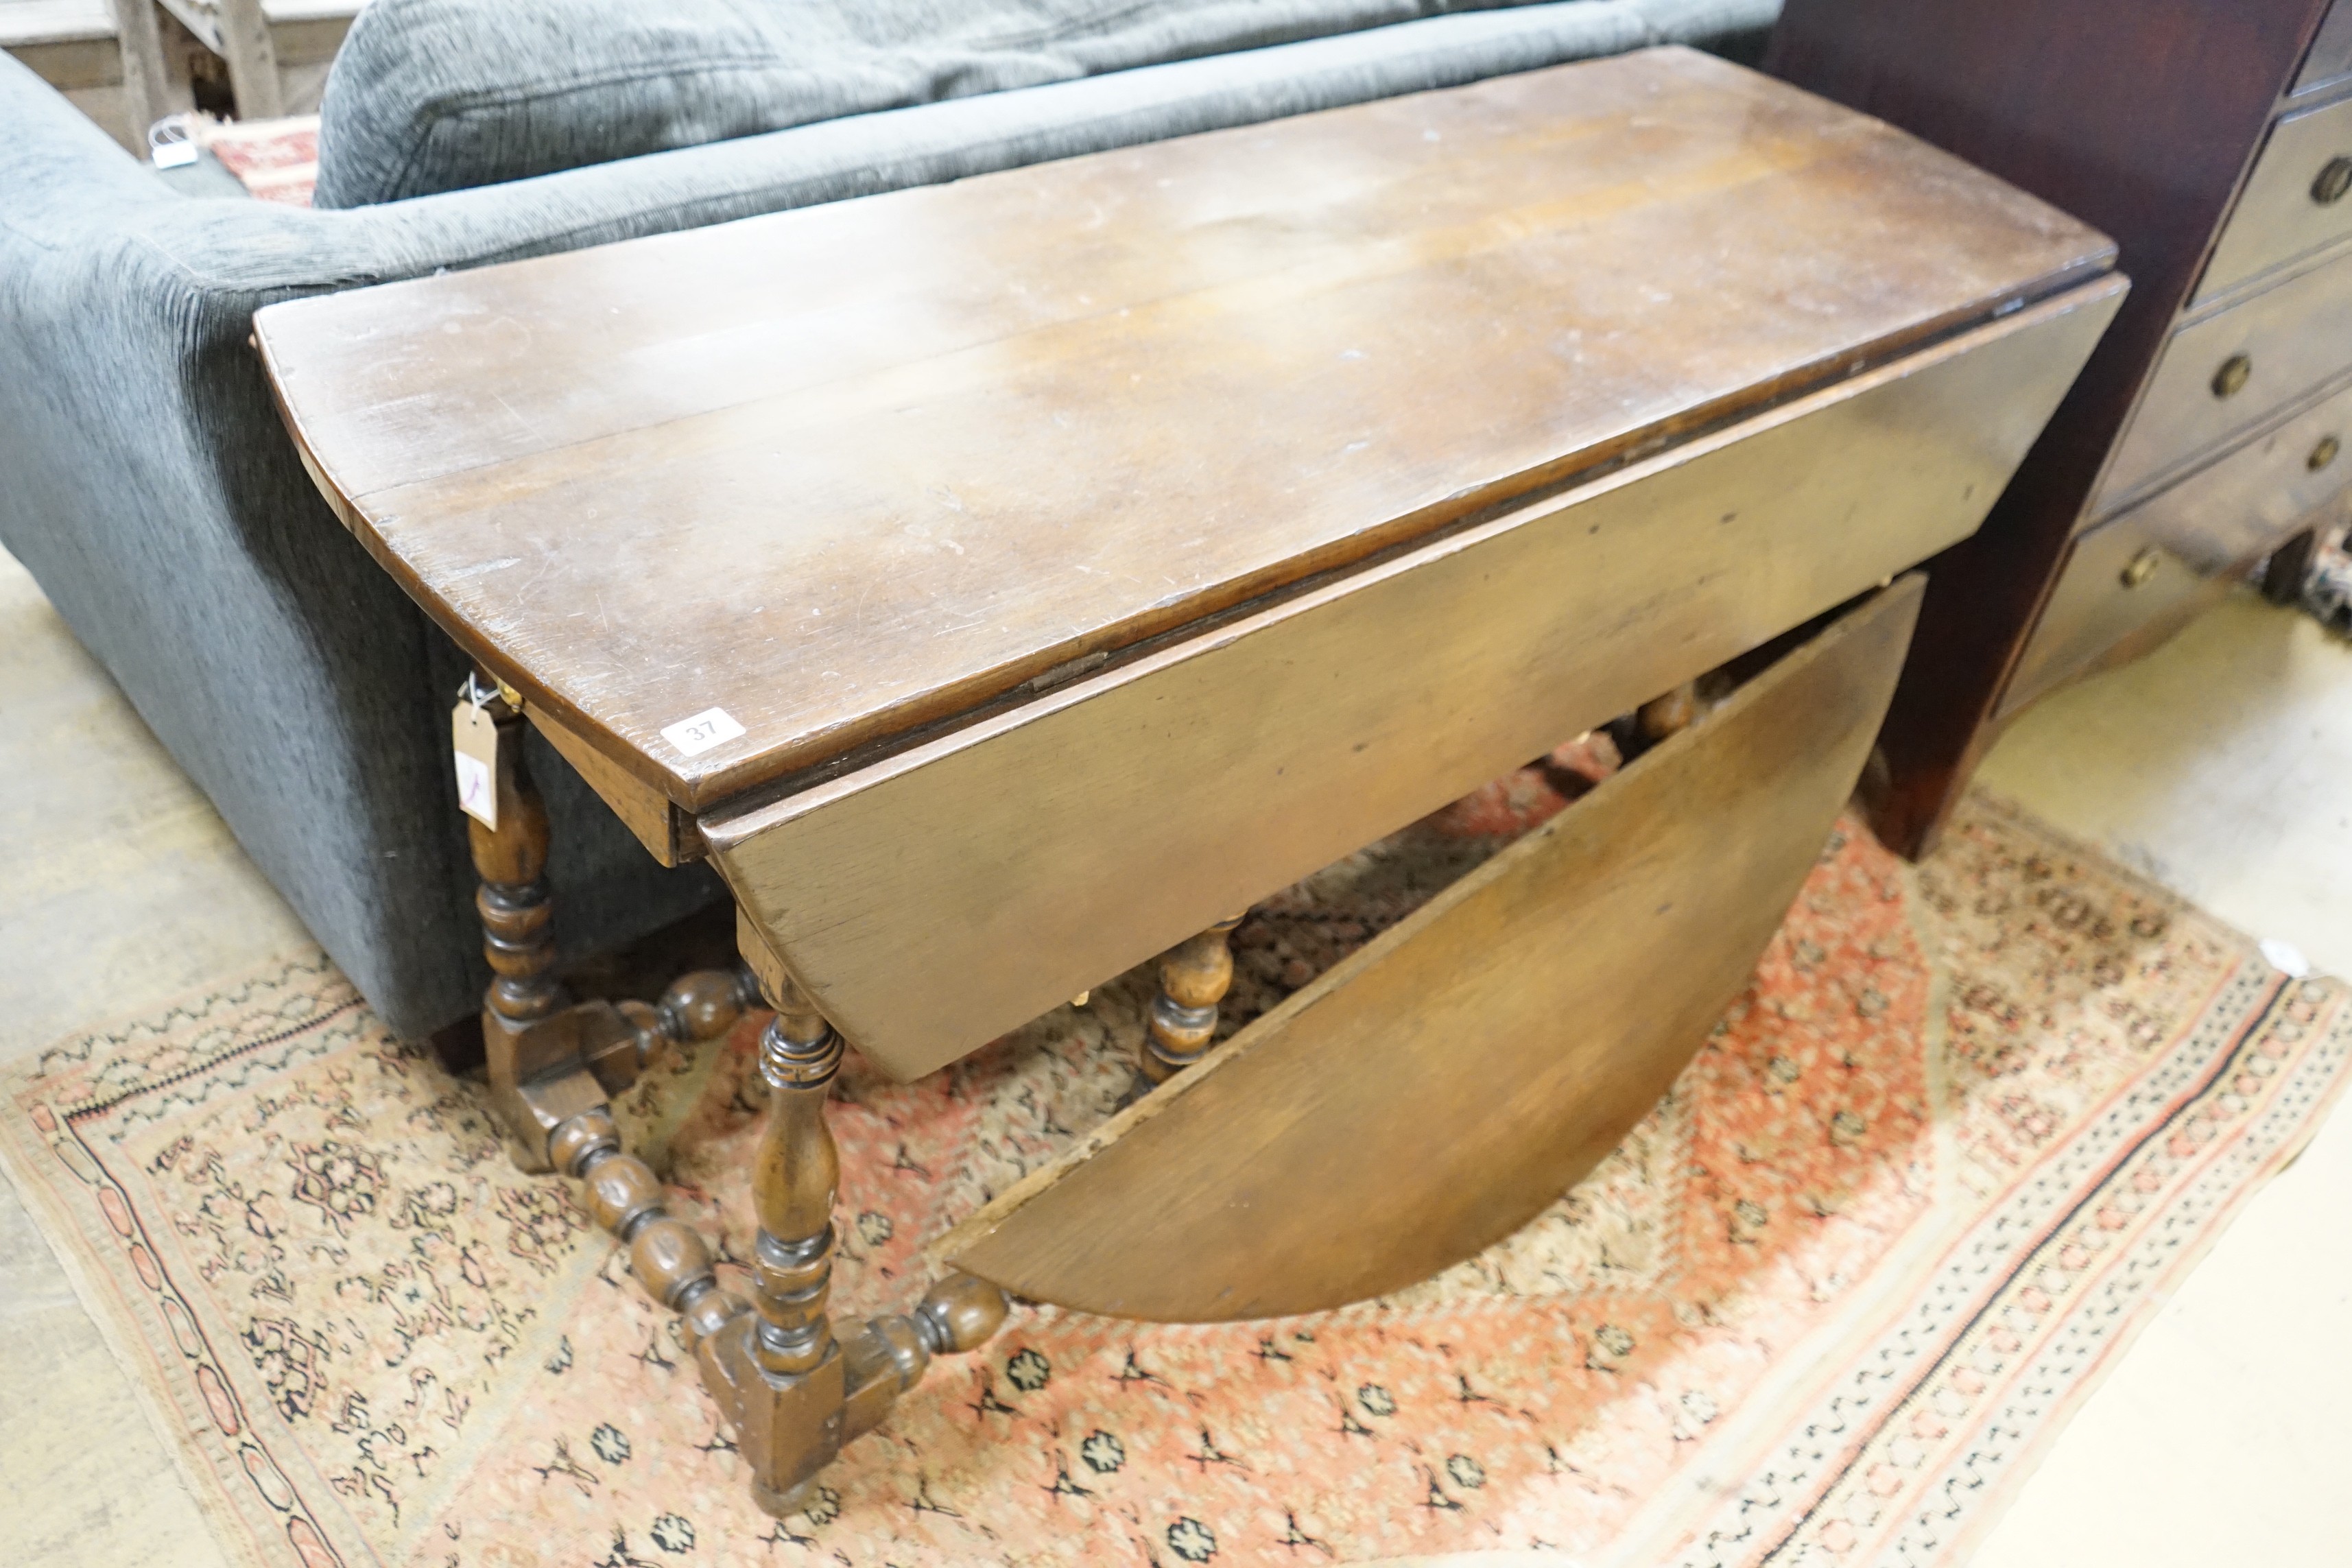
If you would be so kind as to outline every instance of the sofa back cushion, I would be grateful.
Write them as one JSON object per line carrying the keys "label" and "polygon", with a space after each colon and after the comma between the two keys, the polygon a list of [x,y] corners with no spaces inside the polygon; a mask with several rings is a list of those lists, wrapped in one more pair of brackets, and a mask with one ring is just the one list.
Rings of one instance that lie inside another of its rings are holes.
{"label": "sofa back cushion", "polygon": [[1525,0],[373,0],[354,23],[332,67],[322,104],[317,205],[353,206],[437,193],[865,112],[1362,29],[1444,12],[1501,8]]}

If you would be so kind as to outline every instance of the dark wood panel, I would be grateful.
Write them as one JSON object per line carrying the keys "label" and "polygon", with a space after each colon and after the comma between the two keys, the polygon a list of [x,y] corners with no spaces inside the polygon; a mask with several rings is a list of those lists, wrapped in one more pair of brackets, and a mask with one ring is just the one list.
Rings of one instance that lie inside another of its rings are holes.
{"label": "dark wood panel", "polygon": [[1878,595],[1744,688],[1727,703],[1461,881],[940,1241],[938,1255],[1019,1295],[1098,1313],[1160,1321],[1228,1321],[1330,1309],[1420,1280],[1509,1235],[1588,1172],[1657,1100],[1741,985],[1803,882],[1869,749],[1916,613],[1916,576]]}
{"label": "dark wood panel", "polygon": [[1929,844],[1990,738],[1990,720],[2110,448],[2186,299],[2271,115],[2318,24],[2323,0],[1787,0],[1766,66],[1792,82],[1888,120],[2115,235],[2133,296],[1979,534],[1935,563],[1916,651],[1895,698],[1883,740],[1892,782],[1874,820],[1889,845],[1914,855]]}
{"label": "dark wood panel", "polygon": [[[2112,251],[2093,230],[1898,133],[1710,57],[1668,48],[613,247],[269,307],[256,326],[299,444],[359,537],[460,643],[561,725],[693,808],[981,705],[1078,658],[1120,647],[1461,521],[1481,509],[1661,446],[2105,269]],[[663,731],[716,706],[745,732],[690,756]]]}

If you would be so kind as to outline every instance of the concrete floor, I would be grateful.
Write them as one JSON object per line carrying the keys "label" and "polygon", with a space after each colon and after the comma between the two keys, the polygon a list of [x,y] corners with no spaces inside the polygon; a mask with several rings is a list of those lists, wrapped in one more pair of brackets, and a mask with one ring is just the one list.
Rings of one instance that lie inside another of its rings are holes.
{"label": "concrete floor", "polygon": [[[303,929],[12,557],[0,553],[0,1057],[22,1058],[78,1026],[149,1010],[176,994],[308,940]],[[224,1563],[171,1458],[12,1188],[0,1181],[0,1496],[14,1560],[27,1564],[208,1568]]]}
{"label": "concrete floor", "polygon": [[[2018,1506],[1979,1551],[1976,1568],[2205,1568],[2221,1562],[2284,1568],[2352,1563],[2352,1445],[2341,1420],[2352,1400],[2352,1116],[2339,1115],[2295,1167],[2263,1192],[2060,1438]],[[2320,968],[2352,972],[2352,648],[2243,595],[2147,659],[2051,698],[2006,736],[1982,776],[2047,818],[2137,864],[2249,931],[2292,941]],[[0,1055],[17,1057],[98,1017],[135,1012],[304,939],[299,925],[18,567],[0,557]],[[212,1565],[222,1562],[167,1456],[12,1191],[0,1188],[0,1488],[14,1563]]]}

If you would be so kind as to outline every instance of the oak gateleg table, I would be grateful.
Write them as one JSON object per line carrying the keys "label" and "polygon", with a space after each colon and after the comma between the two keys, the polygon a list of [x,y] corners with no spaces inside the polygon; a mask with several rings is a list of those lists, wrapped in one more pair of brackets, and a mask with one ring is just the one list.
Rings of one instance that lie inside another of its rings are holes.
{"label": "oak gateleg table", "polygon": [[[2094,345],[2125,289],[2103,236],[1888,127],[1705,55],[1671,47],[675,234],[268,307],[255,333],[290,432],[344,524],[478,667],[452,719],[494,980],[483,1014],[491,1089],[520,1164],[577,1175],[648,1290],[677,1310],[765,1507],[781,1512],[940,1354],[978,1346],[1017,1296],[1142,1319],[1209,1321],[1317,1310],[1417,1280],[1507,1234],[1580,1177],[1648,1110],[1745,982],[1862,771],[1912,633],[1923,563],[1975,530]],[[545,819],[519,757],[522,724],[535,725],[665,864],[707,858],[735,897],[741,953],[768,1007],[751,1300],[732,1294],[604,1110],[652,1050],[715,1033],[754,1000],[733,974],[689,975],[657,1005],[568,1002],[552,973]],[[913,1314],[835,1326],[825,1310],[837,1163],[822,1109],[845,1038],[894,1078],[926,1073],[1159,953],[1147,1094],[930,1247],[945,1276]],[[1654,750],[1213,1049],[1233,921],[1254,902],[1577,734],[1647,704]]]}

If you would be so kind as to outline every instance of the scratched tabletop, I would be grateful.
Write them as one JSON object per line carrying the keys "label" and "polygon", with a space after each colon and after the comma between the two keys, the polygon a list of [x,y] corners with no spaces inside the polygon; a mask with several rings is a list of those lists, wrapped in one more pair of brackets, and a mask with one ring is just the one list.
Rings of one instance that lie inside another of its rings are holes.
{"label": "scratched tabletop", "polygon": [[1101,656],[1129,649],[1831,381],[2105,269],[2113,250],[2095,232],[1887,126],[1702,54],[1665,48],[665,236],[268,307],[256,331],[290,429],[347,526],[466,649],[597,751],[689,811],[950,724]]}

